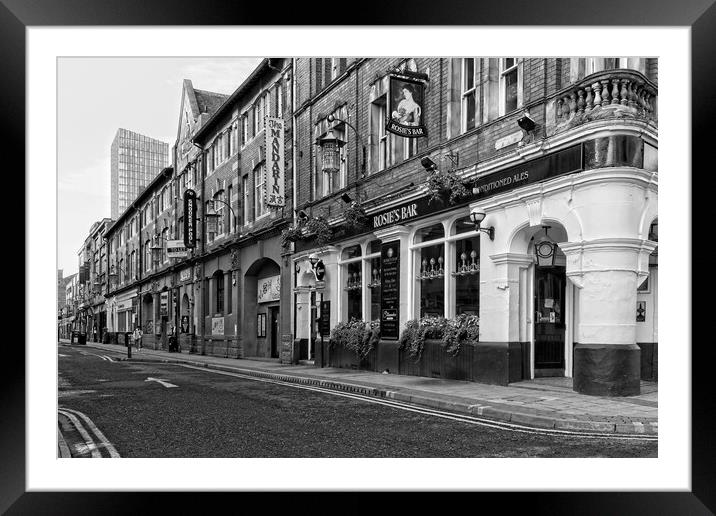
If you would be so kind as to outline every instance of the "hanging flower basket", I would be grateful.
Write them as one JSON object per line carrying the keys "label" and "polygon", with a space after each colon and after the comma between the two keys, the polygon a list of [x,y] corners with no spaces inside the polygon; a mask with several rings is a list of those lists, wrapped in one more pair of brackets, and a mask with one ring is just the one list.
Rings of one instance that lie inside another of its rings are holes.
{"label": "hanging flower basket", "polygon": [[354,201],[344,212],[346,226],[354,232],[359,232],[367,228],[369,223],[369,219],[365,211],[360,204]]}
{"label": "hanging flower basket", "polygon": [[332,239],[333,232],[325,218],[321,216],[317,216],[310,219],[305,225],[308,233],[315,241],[317,246],[324,246]]}
{"label": "hanging flower basket", "polygon": [[446,203],[452,205],[469,196],[471,192],[466,184],[459,179],[454,172],[448,171],[435,171],[428,174],[426,181],[429,195],[429,203],[437,202],[445,204]]}
{"label": "hanging flower basket", "polygon": [[302,228],[299,224],[298,226],[291,226],[283,230],[281,236],[281,244],[283,248],[288,248],[290,243],[298,241],[303,238]]}

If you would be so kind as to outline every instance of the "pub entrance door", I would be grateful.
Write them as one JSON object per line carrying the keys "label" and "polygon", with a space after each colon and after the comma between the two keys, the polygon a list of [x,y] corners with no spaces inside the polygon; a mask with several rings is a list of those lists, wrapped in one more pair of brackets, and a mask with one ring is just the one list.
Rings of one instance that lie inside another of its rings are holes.
{"label": "pub entrance door", "polygon": [[565,314],[565,301],[566,267],[557,265],[551,266],[542,266],[536,265],[534,276],[534,305],[535,313],[534,336],[534,377],[559,376],[565,376],[565,337],[566,333]]}

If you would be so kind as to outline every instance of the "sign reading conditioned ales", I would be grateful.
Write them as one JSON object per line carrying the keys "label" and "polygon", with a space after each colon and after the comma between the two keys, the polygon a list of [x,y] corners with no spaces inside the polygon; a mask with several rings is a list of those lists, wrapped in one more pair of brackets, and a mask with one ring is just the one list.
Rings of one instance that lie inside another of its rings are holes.
{"label": "sign reading conditioned ales", "polygon": [[399,314],[400,292],[399,278],[400,272],[399,253],[400,255],[400,244],[398,240],[393,242],[383,243],[381,247],[381,269],[382,273],[381,296],[381,311],[380,320],[381,338],[389,340],[398,340],[399,336]]}
{"label": "sign reading conditioned ales", "polygon": [[[580,144],[519,165],[486,175],[477,179],[473,185],[473,193],[460,204],[465,204],[494,195],[506,192],[529,184],[536,183],[562,175],[582,171],[582,145]],[[428,196],[424,196],[372,215],[370,217],[373,230],[404,223],[411,220],[454,207],[436,203],[431,203]]]}
{"label": "sign reading conditioned ales", "polygon": [[194,248],[196,244],[196,192],[191,189],[187,189],[184,194],[184,243],[187,248]]}
{"label": "sign reading conditioned ales", "polygon": [[395,75],[389,77],[389,85],[386,130],[400,136],[410,138],[423,137],[427,135],[424,119],[424,85],[423,81]]}
{"label": "sign reading conditioned ales", "polygon": [[265,145],[266,153],[265,179],[264,183],[265,193],[265,202],[267,206],[278,207],[285,207],[284,178],[284,122],[283,118],[266,117]]}

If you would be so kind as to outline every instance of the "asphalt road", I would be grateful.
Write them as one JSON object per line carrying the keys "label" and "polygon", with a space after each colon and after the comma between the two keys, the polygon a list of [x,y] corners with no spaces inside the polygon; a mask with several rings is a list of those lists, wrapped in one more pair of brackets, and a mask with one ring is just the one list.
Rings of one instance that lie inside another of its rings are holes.
{"label": "asphalt road", "polygon": [[84,414],[92,422],[121,457],[387,457],[391,458],[454,457],[657,457],[657,442],[533,434],[491,428],[351,398],[335,393],[317,392],[295,386],[242,378],[209,369],[192,368],[169,364],[119,360],[123,354],[61,346],[58,350],[59,372],[59,425],[73,456],[91,457],[82,435],[67,420],[73,414],[88,428],[90,424],[80,418]]}

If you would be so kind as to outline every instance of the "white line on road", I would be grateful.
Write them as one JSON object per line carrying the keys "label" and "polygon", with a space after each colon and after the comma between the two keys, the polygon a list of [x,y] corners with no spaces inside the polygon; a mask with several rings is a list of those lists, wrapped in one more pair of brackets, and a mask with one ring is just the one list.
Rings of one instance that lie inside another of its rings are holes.
{"label": "white line on road", "polygon": [[119,458],[120,456],[115,447],[111,443],[99,429],[91,420],[90,418],[83,413],[74,409],[67,408],[63,408],[64,411],[73,413],[83,419],[92,432],[98,437],[100,441],[102,446],[106,448],[109,453],[111,458]]}
{"label": "white line on road", "polygon": [[68,446],[66,441],[60,430],[59,425],[57,429],[58,445],[58,450],[59,458],[71,458],[71,453]]}
{"label": "white line on road", "polygon": [[324,393],[386,406],[398,409],[437,417],[490,428],[533,434],[547,435],[565,437],[576,437],[606,439],[635,440],[657,440],[657,436],[647,436],[643,435],[635,436],[601,433],[593,433],[547,429],[537,429],[512,423],[502,422],[465,415],[457,414],[424,407],[419,407],[398,401],[381,399],[359,394],[342,392],[327,388],[296,384],[277,379],[261,378],[255,376],[183,364],[174,364],[183,367],[208,372],[290,387]]}
{"label": "white line on road", "polygon": [[167,388],[170,388],[179,387],[176,385],[168,382],[168,381],[160,379],[149,377],[144,381],[147,382],[153,381],[162,385]]}
{"label": "white line on road", "polygon": [[61,354],[58,353],[58,356],[61,357],[69,357],[69,355]]}
{"label": "white line on road", "polygon": [[91,456],[94,458],[101,458],[101,454],[97,448],[96,444],[89,434],[85,429],[80,422],[74,415],[70,413],[60,409],[58,412],[68,418],[75,427],[80,434],[83,439],[88,450],[91,450]]}

